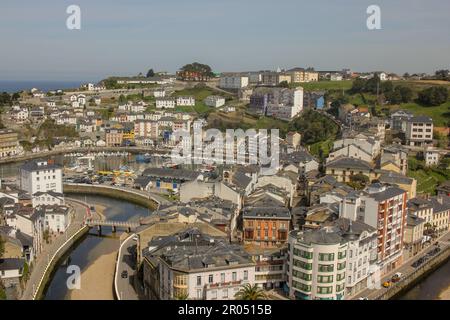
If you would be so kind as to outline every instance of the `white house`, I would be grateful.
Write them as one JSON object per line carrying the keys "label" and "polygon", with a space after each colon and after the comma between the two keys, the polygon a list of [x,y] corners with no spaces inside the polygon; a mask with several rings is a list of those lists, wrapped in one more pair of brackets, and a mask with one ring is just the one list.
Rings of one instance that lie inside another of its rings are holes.
{"label": "white house", "polygon": [[158,89],[154,91],[153,94],[155,98],[164,98],[166,95],[166,93],[164,89]]}
{"label": "white house", "polygon": [[54,191],[50,191],[46,192],[38,192],[32,195],[32,202],[33,208],[35,208],[41,206],[63,205],[64,205],[65,201],[64,196],[62,193],[52,192]]}
{"label": "white house", "polygon": [[204,102],[207,106],[217,108],[222,106],[225,105],[225,98],[220,96],[208,96],[204,101]]}
{"label": "white house", "polygon": [[177,106],[195,106],[195,98],[191,96],[180,96],[176,98],[176,102]]}
{"label": "white house", "polygon": [[159,109],[174,109],[176,106],[176,99],[172,98],[158,98],[160,99],[156,99],[156,108]]}
{"label": "white house", "polygon": [[435,166],[439,164],[440,156],[440,154],[438,150],[430,148],[426,148],[425,152],[424,150],[424,154],[425,162],[426,166]]}
{"label": "white house", "polygon": [[63,193],[62,174],[62,168],[58,165],[57,165],[52,162],[39,160],[37,161],[31,161],[24,164],[20,169],[20,188],[32,195],[38,192],[44,192],[51,191],[59,193]]}
{"label": "white house", "polygon": [[25,260],[20,258],[5,258],[0,260],[0,278],[5,286],[5,287],[9,287],[15,285],[20,285],[20,278],[22,277]]}
{"label": "white house", "polygon": [[231,73],[227,74],[222,74],[220,78],[219,87],[225,89],[240,89],[248,86],[249,84],[249,78],[250,77],[239,74],[234,74]]}
{"label": "white house", "polygon": [[44,218],[44,230],[48,230],[55,233],[64,233],[69,225],[71,221],[70,212],[70,208],[67,206],[54,205],[52,206],[45,206],[39,207],[41,214]]}

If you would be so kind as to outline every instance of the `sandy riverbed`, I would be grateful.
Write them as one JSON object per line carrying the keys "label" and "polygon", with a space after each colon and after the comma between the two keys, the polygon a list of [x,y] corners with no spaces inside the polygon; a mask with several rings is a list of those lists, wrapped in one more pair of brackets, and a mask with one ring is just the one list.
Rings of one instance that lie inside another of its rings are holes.
{"label": "sandy riverbed", "polygon": [[438,299],[439,300],[450,300],[450,287],[448,287],[445,289],[439,294]]}
{"label": "sandy riverbed", "polygon": [[81,277],[81,290],[73,290],[69,292],[69,300],[112,300],[114,299],[112,290],[115,267],[115,262],[117,254],[115,251],[101,256],[97,259],[82,272]]}

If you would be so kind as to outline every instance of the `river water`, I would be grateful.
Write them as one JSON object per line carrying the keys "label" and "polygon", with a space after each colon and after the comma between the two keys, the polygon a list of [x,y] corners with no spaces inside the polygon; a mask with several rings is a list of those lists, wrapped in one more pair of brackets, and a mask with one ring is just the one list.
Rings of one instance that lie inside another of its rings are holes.
{"label": "river water", "polygon": [[399,300],[439,300],[437,299],[450,300],[450,260],[449,260],[437,269],[427,277],[422,280],[414,287],[407,291],[397,298]]}
{"label": "river water", "polygon": [[[121,232],[113,234],[110,228],[103,227],[102,230],[102,236],[98,235],[97,231],[94,227],[86,237],[82,239],[80,243],[68,253],[70,264],[80,267],[81,273],[100,257],[117,251],[119,247],[119,237]],[[84,201],[86,200],[90,205],[97,204],[107,207],[103,213],[107,219],[122,221],[138,221],[140,217],[148,216],[151,212],[146,208],[122,201],[104,197],[94,196],[81,197],[76,195],[67,195],[72,198],[77,198]],[[71,293],[66,284],[67,280],[70,275],[66,272],[67,268],[62,261],[55,271],[45,294],[45,299],[50,300],[62,300],[69,299]],[[97,275],[102,278],[102,273]],[[111,294],[113,289],[111,282]]]}

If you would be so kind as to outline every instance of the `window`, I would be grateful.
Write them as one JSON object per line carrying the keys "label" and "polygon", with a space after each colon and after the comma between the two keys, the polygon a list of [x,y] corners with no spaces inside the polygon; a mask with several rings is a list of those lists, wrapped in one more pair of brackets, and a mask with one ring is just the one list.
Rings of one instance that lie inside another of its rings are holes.
{"label": "window", "polygon": [[221,282],[224,283],[225,281],[225,273],[221,273]]}
{"label": "window", "polygon": [[325,265],[319,264],[319,271],[322,272],[332,272],[334,269],[334,265]]}
{"label": "window", "polygon": [[334,259],[334,253],[326,254],[321,253],[320,255],[319,253],[319,261],[333,261]]}
{"label": "window", "polygon": [[319,287],[321,286],[317,287],[317,293],[322,294],[328,294],[332,293],[333,289],[333,287],[329,286],[331,287]]}
{"label": "window", "polygon": [[333,282],[333,278],[332,274],[331,276],[319,276],[321,275],[317,276],[317,279],[318,283],[329,283]]}
{"label": "window", "polygon": [[197,276],[197,286],[200,286],[201,284],[201,276]]}
{"label": "window", "polygon": [[211,299],[217,299],[217,290],[213,290],[212,292],[211,290]]}
{"label": "window", "polygon": [[234,272],[232,274],[232,281],[237,281],[237,274],[238,273]]}
{"label": "window", "polygon": [[209,283],[213,283],[213,275],[211,275],[213,274],[209,275],[209,280],[208,278]]}
{"label": "window", "polygon": [[228,298],[228,289],[223,289],[222,292],[222,298]]}
{"label": "window", "polygon": [[244,280],[248,280],[248,272],[246,269],[244,272]]}

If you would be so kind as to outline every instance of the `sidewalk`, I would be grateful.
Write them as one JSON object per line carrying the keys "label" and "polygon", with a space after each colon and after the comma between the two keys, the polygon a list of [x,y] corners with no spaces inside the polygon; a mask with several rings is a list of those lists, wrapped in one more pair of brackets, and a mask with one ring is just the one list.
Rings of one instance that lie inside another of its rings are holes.
{"label": "sidewalk", "polygon": [[50,261],[53,256],[66,241],[84,227],[84,220],[88,212],[88,208],[84,207],[77,203],[68,200],[67,202],[71,205],[74,210],[74,216],[72,221],[65,233],[56,238],[49,244],[44,246],[43,250],[35,260],[33,269],[27,282],[21,298],[23,300],[32,300],[39,284]]}

